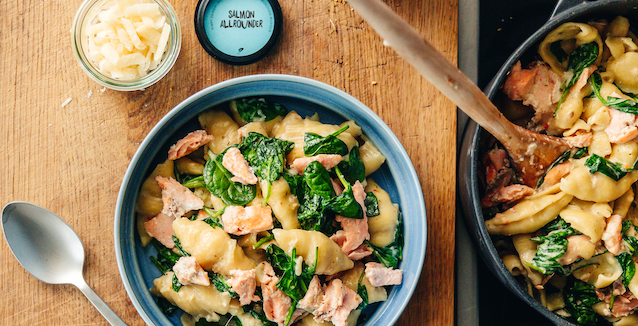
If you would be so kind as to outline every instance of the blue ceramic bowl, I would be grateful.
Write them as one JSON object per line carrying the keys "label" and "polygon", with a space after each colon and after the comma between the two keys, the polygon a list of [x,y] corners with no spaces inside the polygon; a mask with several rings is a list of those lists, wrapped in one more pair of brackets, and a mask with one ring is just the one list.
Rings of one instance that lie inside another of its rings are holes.
{"label": "blue ceramic bowl", "polygon": [[253,75],[225,81],[207,88],[193,95],[178,105],[159,121],[146,137],[135,154],[125,174],[118,197],[114,223],[115,245],[118,266],[126,290],[133,304],[145,322],[150,325],[181,325],[178,312],[169,318],[161,312],[149,290],[152,286],[152,280],[162,275],[148,258],[157,254],[153,246],[142,247],[135,226],[135,203],[140,188],[144,180],[157,164],[166,160],[168,147],[191,130],[199,129],[196,115],[210,108],[233,99],[252,96],[261,96],[280,103],[304,116],[318,112],[322,122],[339,123],[351,119],[361,126],[363,131],[386,157],[386,163],[372,175],[379,185],[388,192],[394,202],[399,204],[404,219],[405,239],[404,255],[400,267],[403,271],[403,283],[390,289],[387,302],[367,307],[362,315],[369,318],[365,325],[387,326],[395,323],[406,306],[417,284],[424,260],[426,244],[426,212],[419,180],[409,157],[397,138],[383,121],[372,111],[353,97],[333,87],[310,79],[286,75]]}

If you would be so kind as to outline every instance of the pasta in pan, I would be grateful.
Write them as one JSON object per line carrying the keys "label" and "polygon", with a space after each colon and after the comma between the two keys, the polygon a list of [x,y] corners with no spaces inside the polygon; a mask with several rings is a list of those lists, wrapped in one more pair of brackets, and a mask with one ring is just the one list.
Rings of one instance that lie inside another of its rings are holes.
{"label": "pasta in pan", "polygon": [[539,58],[526,66],[516,63],[502,86],[503,93],[512,101],[521,101],[529,110],[528,129],[564,138],[576,149],[564,153],[551,166],[535,187],[528,187],[520,182],[504,150],[492,140],[484,143],[485,155],[481,161],[485,188],[482,203],[487,231],[506,245],[499,247],[505,266],[541,304],[565,318],[584,325],[636,325],[638,318],[638,277],[635,277],[638,257],[638,241],[636,223],[638,219],[637,200],[635,194],[638,177],[638,46],[628,18],[617,17],[611,21],[568,22],[550,32],[538,47]]}
{"label": "pasta in pan", "polygon": [[200,114],[198,120],[202,129],[191,132],[170,147],[167,160],[157,166],[145,181],[139,193],[137,205],[138,231],[142,245],[152,244],[159,254],[150,258],[163,275],[154,280],[152,291],[166,315],[178,308],[184,311],[180,321],[186,326],[199,325],[312,325],[355,326],[362,323],[359,318],[368,305],[388,299],[386,287],[401,283],[402,271],[398,269],[403,249],[402,223],[399,209],[387,193],[369,176],[385,162],[385,157],[363,134],[356,122],[347,121],[339,125],[321,123],[317,114],[305,118],[279,104],[260,98],[245,98],[227,102],[228,110],[218,107]]}

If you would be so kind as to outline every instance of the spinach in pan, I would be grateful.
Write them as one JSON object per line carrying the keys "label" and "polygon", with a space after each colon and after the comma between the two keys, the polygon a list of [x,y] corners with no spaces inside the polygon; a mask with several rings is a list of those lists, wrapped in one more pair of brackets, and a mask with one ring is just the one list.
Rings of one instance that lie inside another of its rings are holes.
{"label": "spinach in pan", "polygon": [[338,154],[343,156],[348,154],[348,147],[344,142],[336,137],[349,128],[349,125],[346,125],[333,133],[325,137],[322,136],[315,133],[304,133],[304,154],[307,156],[314,156],[320,154]]}
{"label": "spinach in pan", "polygon": [[274,119],[279,116],[284,116],[289,112],[282,104],[270,102],[262,98],[242,98],[230,102],[231,108],[235,107],[239,115],[244,121],[248,122],[261,121],[266,122]]}
{"label": "spinach in pan", "polygon": [[247,185],[230,180],[233,176],[222,164],[223,155],[224,153],[217,155],[209,151],[209,158],[204,167],[203,177],[206,188],[214,195],[220,198],[224,203],[228,205],[243,206],[251,202],[256,196],[256,185]]}

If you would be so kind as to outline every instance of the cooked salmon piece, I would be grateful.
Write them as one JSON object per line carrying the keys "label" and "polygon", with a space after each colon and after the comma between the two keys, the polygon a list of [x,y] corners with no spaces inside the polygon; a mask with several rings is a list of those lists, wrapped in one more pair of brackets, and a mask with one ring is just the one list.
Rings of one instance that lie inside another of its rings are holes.
{"label": "cooked salmon piece", "polygon": [[162,213],[179,218],[183,216],[187,212],[194,210],[201,210],[204,206],[204,202],[191,191],[171,177],[167,178],[160,176],[155,177],[162,190],[162,196],[163,206]]}
{"label": "cooked salmon piece", "polygon": [[200,147],[214,139],[213,135],[208,135],[205,130],[197,130],[190,133],[170,147],[168,153],[168,160],[175,160],[185,156],[191,153],[196,150]]}
{"label": "cooked salmon piece", "polygon": [[280,326],[284,326],[286,317],[292,303],[292,300],[276,286],[279,279],[276,275],[272,267],[268,262],[264,262],[264,275],[261,280],[261,287],[263,299],[263,309],[267,319],[276,323]]}
{"label": "cooked salmon piece", "polygon": [[628,142],[628,141],[632,140],[638,136],[638,116],[633,114],[622,112],[610,107],[608,111],[611,118],[610,123],[604,130],[607,134],[610,142],[619,144]]}
{"label": "cooked salmon piece", "polygon": [[386,267],[382,264],[374,262],[370,262],[365,264],[365,276],[373,287],[378,287],[390,285],[396,285],[401,284],[402,280],[402,270],[398,269],[394,269]]}
{"label": "cooked salmon piece", "polygon": [[497,193],[492,196],[491,201],[498,203],[502,202],[511,203],[517,201],[525,197],[534,193],[534,189],[525,185],[517,184],[514,184],[501,188]]}
{"label": "cooked salmon piece", "polygon": [[557,184],[562,178],[568,174],[571,170],[572,165],[570,161],[566,161],[562,163],[555,166],[550,170],[546,174],[542,186],[544,188]]}
{"label": "cooked salmon piece", "polygon": [[193,256],[184,256],[177,261],[173,267],[173,271],[182,285],[187,285],[194,284],[206,286],[210,286],[210,281],[207,272],[203,270],[203,269]]}
{"label": "cooked salmon piece", "polygon": [[331,169],[341,162],[343,158],[341,155],[335,154],[320,154],[310,157],[301,157],[294,160],[290,166],[292,169],[296,170],[299,174],[303,174],[303,172],[308,164],[314,161],[318,161],[323,167],[327,169]]}
{"label": "cooked salmon piece", "polygon": [[612,254],[616,255],[620,252],[622,244],[622,216],[616,214],[612,214],[607,220],[607,224],[602,236],[602,240],[605,246]]}
{"label": "cooked salmon piece", "polygon": [[298,303],[298,307],[312,313],[314,311],[319,308],[322,302],[323,297],[324,293],[323,291],[323,287],[320,282],[318,277],[315,275],[312,279],[308,286],[308,289],[304,297]]}
{"label": "cooked salmon piece", "polygon": [[593,139],[593,133],[582,130],[578,130],[574,135],[564,137],[562,138],[566,141],[571,145],[576,148],[588,147],[592,143]]}
{"label": "cooked salmon piece", "polygon": [[317,309],[313,311],[314,319],[317,322],[323,322],[330,321],[336,326],[348,326],[347,319],[352,310],[356,309],[362,301],[362,299],[356,292],[344,285],[342,281],[338,278],[330,281],[324,293],[321,304]]}
{"label": "cooked salmon piece", "polygon": [[368,228],[368,220],[364,201],[366,196],[365,190],[358,179],[352,187],[354,197],[358,204],[362,207],[363,213],[363,218],[361,219],[348,218],[338,215],[334,218],[337,222],[341,223],[342,229],[336,232],[331,238],[335,243],[340,245],[343,252],[348,255],[357,249],[363,244],[364,240],[369,240],[370,236]]}
{"label": "cooked salmon piece", "polygon": [[224,231],[230,234],[237,235],[244,235],[269,230],[273,228],[272,210],[270,206],[253,205],[245,207],[237,206],[227,206],[221,216]]}
{"label": "cooked salmon piece", "polygon": [[559,262],[563,265],[567,265],[571,264],[577,260],[581,258],[586,259],[590,259],[593,255],[597,246],[591,242],[589,237],[585,235],[574,235],[567,238],[568,242],[567,249],[563,256],[559,258]]}
{"label": "cooked salmon piece", "polygon": [[256,286],[256,273],[254,269],[249,270],[230,270],[230,274],[231,278],[227,279],[227,284],[232,287],[233,291],[239,295],[240,306],[246,305],[252,302],[262,300],[255,294]]}
{"label": "cooked salmon piece", "polygon": [[352,260],[360,260],[366,257],[371,255],[374,251],[369,247],[364,244],[361,244],[358,248],[351,252],[346,255]]}
{"label": "cooked salmon piece", "polygon": [[562,95],[560,88],[563,82],[562,78],[557,74],[546,64],[539,61],[535,62],[527,69],[522,69],[520,61],[512,67],[502,88],[504,93],[513,101],[521,101],[524,105],[532,107],[536,113],[531,121],[533,125],[545,125],[553,116],[555,107]]}
{"label": "cooked salmon piece", "polygon": [[[596,295],[601,301],[605,302],[607,307],[612,307],[611,309],[607,308],[605,312],[614,317],[621,317],[629,315],[638,309],[638,299],[631,292],[626,290],[620,278],[620,279],[614,282],[613,287],[597,288],[595,290]],[[613,296],[613,306],[610,303]]]}
{"label": "cooked salmon piece", "polygon": [[245,184],[256,184],[258,180],[252,169],[249,164],[244,157],[239,149],[235,147],[231,147],[225,153],[222,160],[222,164],[229,172],[233,174],[231,181],[235,182],[239,182]]}
{"label": "cooked salmon piece", "polygon": [[496,147],[490,150],[482,157],[481,161],[482,165],[485,170],[485,179],[486,187],[485,194],[481,201],[482,207],[490,207],[496,204],[491,198],[502,188],[510,184],[514,173],[511,167],[507,153],[505,150]]}
{"label": "cooked salmon piece", "polygon": [[174,232],[172,226],[173,221],[175,220],[175,216],[161,213],[144,223],[144,226],[148,234],[152,237],[158,240],[161,244],[170,249],[174,248],[175,246],[173,239]]}

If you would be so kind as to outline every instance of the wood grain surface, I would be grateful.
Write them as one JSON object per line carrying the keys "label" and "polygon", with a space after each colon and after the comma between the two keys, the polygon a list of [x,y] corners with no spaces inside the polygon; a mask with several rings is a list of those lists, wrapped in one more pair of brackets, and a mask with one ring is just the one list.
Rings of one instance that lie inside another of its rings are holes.
{"label": "wood grain surface", "polygon": [[[185,98],[206,87],[234,77],[264,73],[278,73],[304,76],[332,85],[356,97],[378,114],[396,134],[408,152],[421,180],[428,217],[427,252],[424,266],[417,290],[397,325],[452,325],[454,310],[454,233],[456,108],[390,49],[383,46],[382,41],[345,2],[330,0],[280,0],[285,21],[282,39],[272,54],[258,63],[241,67],[225,65],[211,58],[198,43],[192,23],[197,0],[182,1],[171,0],[181,24],[183,36],[182,50],[174,67],[164,79],[146,90],[128,93],[103,89],[84,74],[73,57],[69,30],[80,0],[2,0],[0,4],[0,113],[0,134],[5,160],[0,166],[0,206],[16,200],[24,200],[50,209],[68,222],[83,240],[86,251],[85,277],[89,285],[130,325],[144,325],[127,296],[118,271],[113,244],[113,217],[120,184],[130,159],[145,136],[159,119]],[[3,240],[0,247],[0,325],[103,325],[107,324],[80,291],[70,285],[51,285],[40,282],[25,271],[14,258]],[[457,0],[388,0],[388,4],[413,26],[450,60],[456,63],[457,41]],[[73,99],[67,106],[61,106],[67,98]]]}

